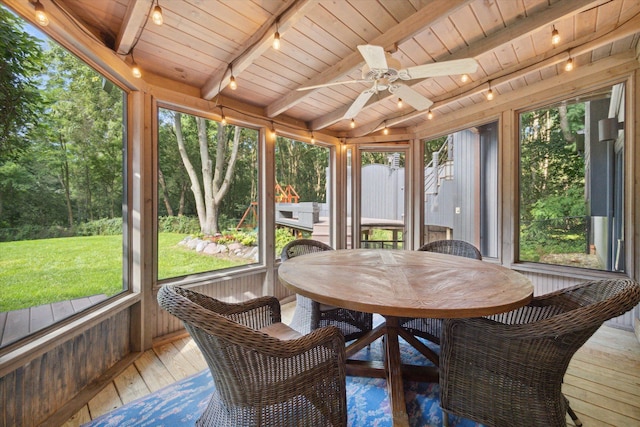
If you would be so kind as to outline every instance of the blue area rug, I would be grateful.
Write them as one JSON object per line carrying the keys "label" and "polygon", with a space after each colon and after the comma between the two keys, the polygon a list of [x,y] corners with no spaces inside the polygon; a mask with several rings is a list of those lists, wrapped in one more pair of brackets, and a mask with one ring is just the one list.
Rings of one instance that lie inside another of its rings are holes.
{"label": "blue area rug", "polygon": [[[184,426],[193,425],[205,408],[211,394],[213,383],[208,369],[197,374],[177,382],[143,398],[133,401],[84,425],[93,427],[154,426]],[[389,403],[384,379],[356,377],[347,377],[348,425],[352,427],[392,427]],[[411,427],[442,426],[442,412],[439,405],[439,385],[432,383],[405,382],[405,395]],[[429,361],[409,344],[400,339],[402,360],[406,363],[428,365]],[[360,351],[354,358],[364,360],[381,360],[382,350],[382,343],[379,339],[369,347]],[[451,416],[449,425],[459,427],[481,427],[474,422]],[[437,351],[437,347],[431,347]]]}

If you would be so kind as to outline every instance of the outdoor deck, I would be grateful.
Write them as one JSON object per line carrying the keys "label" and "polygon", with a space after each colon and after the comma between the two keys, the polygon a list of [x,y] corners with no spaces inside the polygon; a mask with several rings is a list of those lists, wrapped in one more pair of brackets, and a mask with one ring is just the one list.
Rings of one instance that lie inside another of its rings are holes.
{"label": "outdoor deck", "polygon": [[30,334],[45,328],[59,321],[83,310],[92,305],[106,299],[106,295],[101,294],[92,296],[48,304],[7,312],[0,312],[0,346],[4,346],[16,341]]}
{"label": "outdoor deck", "polygon": [[[640,426],[640,345],[634,333],[604,326],[575,354],[565,377],[564,392],[585,426],[611,427]],[[78,426],[133,400],[153,392],[169,384],[206,369],[206,363],[192,340],[187,336],[169,342],[159,343],[147,351],[112,382],[105,387],[70,419],[58,422],[65,427]],[[283,306],[283,321],[289,321],[294,307],[293,303]],[[567,416],[569,427],[574,425]]]}

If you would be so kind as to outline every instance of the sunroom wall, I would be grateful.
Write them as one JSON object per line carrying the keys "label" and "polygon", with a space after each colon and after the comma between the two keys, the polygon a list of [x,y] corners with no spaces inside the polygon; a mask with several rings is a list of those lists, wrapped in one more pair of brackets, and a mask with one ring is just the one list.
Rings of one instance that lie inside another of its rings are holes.
{"label": "sunroom wall", "polygon": [[[149,76],[142,80],[132,79],[129,69],[113,52],[88,37],[63,15],[55,17],[46,32],[129,92],[129,165],[128,215],[130,227],[127,244],[128,268],[126,274],[132,292],[114,299],[33,338],[26,344],[0,355],[0,394],[3,398],[0,420],[6,425],[60,424],[76,412],[108,381],[120,372],[156,339],[181,330],[181,325],[161,310],[155,300],[157,286],[154,275],[155,242],[145,236],[153,236],[155,192],[154,158],[156,102],[176,106],[216,119],[210,103],[201,99],[197,88]],[[637,214],[640,210],[640,181],[640,153],[634,146],[640,139],[640,100],[637,93],[640,82],[640,65],[634,56],[609,58],[549,81],[499,97],[490,105],[476,105],[407,131],[400,139],[409,140],[415,147],[409,153],[420,160],[418,141],[498,119],[500,126],[499,248],[497,262],[520,271],[532,279],[539,294],[586,279],[611,276],[607,273],[515,263],[517,186],[517,110],[561,99],[575,93],[621,81],[627,84],[627,123],[631,124],[627,139],[626,166],[626,231],[631,250],[627,256],[627,274],[639,280],[636,266],[640,264],[640,234]],[[277,265],[274,260],[273,212],[265,208],[273,203],[273,147],[263,130],[261,212],[263,226],[262,265],[216,275],[195,277],[183,283],[214,295],[240,291],[245,295],[272,294],[282,298],[289,294],[277,281]],[[346,195],[340,184],[346,177],[346,164],[343,146],[332,155],[332,162],[342,168],[333,172],[337,198],[332,209],[338,234],[334,237],[340,246],[346,242],[346,227],[344,218]],[[415,214],[408,224],[413,228],[422,223],[418,166],[410,184],[413,202],[406,208]],[[267,129],[271,121],[252,118],[261,113],[239,104],[237,110],[248,112],[233,118],[239,123]],[[30,21],[33,8],[25,2],[3,1]],[[399,139],[397,134],[385,138],[378,136],[355,140],[350,143],[368,143]],[[284,125],[278,129],[281,134],[303,140],[307,137]],[[340,147],[337,139],[316,134],[316,139]],[[629,326],[639,317],[637,308],[625,318]]]}

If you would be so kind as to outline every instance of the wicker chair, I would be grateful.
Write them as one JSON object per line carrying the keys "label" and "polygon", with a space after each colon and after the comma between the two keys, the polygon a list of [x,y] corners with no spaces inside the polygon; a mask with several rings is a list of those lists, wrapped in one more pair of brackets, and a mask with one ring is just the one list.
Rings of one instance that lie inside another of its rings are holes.
{"label": "wicker chair", "polygon": [[182,320],[207,361],[215,386],[213,394],[196,426],[347,426],[345,341],[336,327],[321,328],[303,337],[280,321],[280,305],[275,297],[262,297],[240,303],[225,303],[202,294],[172,285],[165,285],[159,291],[158,300],[161,307]]}
{"label": "wicker chair", "polygon": [[[346,341],[356,339],[372,330],[373,320],[372,314],[337,307],[319,303],[301,295],[296,295],[296,306],[291,324],[292,328],[304,334],[321,327],[332,325],[337,326],[343,334]],[[298,239],[290,242],[283,248],[280,261],[284,262],[291,258],[305,254],[329,250],[334,250],[330,246],[318,241],[310,239]]]}
{"label": "wicker chair", "polygon": [[[426,339],[439,345],[442,326],[442,319],[434,318],[400,318],[400,325],[412,334]],[[425,244],[417,250],[447,254],[482,260],[482,256],[479,250],[474,246],[467,242],[459,240],[439,240]]]}
{"label": "wicker chair", "polygon": [[566,427],[566,413],[570,415],[577,427],[581,424],[561,391],[562,381],[572,356],[603,323],[632,309],[640,302],[640,285],[631,279],[611,279],[587,282],[535,298],[525,307],[489,318],[449,319],[444,320],[440,360],[440,395],[445,427],[449,412],[493,427],[510,426]]}

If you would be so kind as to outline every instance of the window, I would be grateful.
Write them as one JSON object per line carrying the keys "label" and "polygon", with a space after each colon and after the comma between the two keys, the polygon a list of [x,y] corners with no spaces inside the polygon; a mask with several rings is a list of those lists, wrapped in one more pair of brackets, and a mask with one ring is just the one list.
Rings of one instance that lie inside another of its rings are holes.
{"label": "window", "polygon": [[257,223],[258,165],[258,130],[228,125],[208,119],[161,108],[158,113],[158,280],[252,264],[259,261]]}
{"label": "window", "polygon": [[406,151],[390,150],[360,150],[360,234],[358,242],[360,248],[395,249],[403,249],[405,245],[405,189],[406,185],[405,176],[405,167]]}
{"label": "window", "polygon": [[618,84],[599,91],[520,114],[520,161],[519,260],[609,271],[624,271],[624,84]]}
{"label": "window", "polygon": [[424,142],[424,189],[425,199],[423,242],[427,243],[435,240],[452,239],[467,241],[477,247],[484,257],[498,257],[498,121],[483,125],[466,129],[435,139]]}
{"label": "window", "polygon": [[1,346],[6,346],[123,291],[123,224],[122,215],[124,179],[123,164],[124,95],[122,91],[79,59],[4,8],[0,6],[0,50],[4,56],[0,73],[0,206],[0,319]]}
{"label": "window", "polygon": [[331,219],[329,202],[331,198],[328,185],[329,181],[329,172],[330,148],[294,140],[289,138],[278,136],[276,140],[275,162],[276,186],[275,192],[276,258],[280,257],[281,250],[288,242],[296,238],[310,238],[331,245]]}

